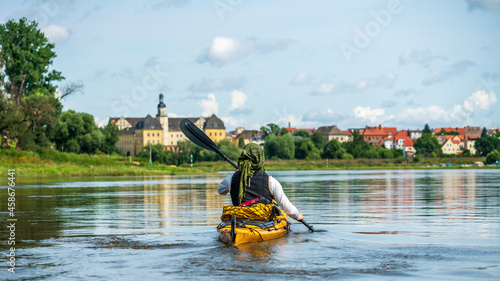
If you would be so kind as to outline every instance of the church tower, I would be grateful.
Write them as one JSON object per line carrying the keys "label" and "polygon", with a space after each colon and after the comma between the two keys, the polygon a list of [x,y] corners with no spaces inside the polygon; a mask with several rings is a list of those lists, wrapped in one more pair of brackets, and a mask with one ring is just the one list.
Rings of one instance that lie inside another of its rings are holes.
{"label": "church tower", "polygon": [[168,133],[168,117],[166,111],[166,107],[163,101],[164,96],[161,92],[159,96],[158,112],[156,116],[156,118],[160,123],[162,127],[163,131],[163,137],[162,144],[164,145],[168,145],[167,139]]}

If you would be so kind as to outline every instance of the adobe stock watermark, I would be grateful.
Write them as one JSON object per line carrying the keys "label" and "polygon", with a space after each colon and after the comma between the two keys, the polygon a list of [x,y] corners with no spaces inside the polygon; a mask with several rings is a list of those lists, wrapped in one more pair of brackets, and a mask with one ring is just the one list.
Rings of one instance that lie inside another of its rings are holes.
{"label": "adobe stock watermark", "polygon": [[154,91],[158,91],[168,75],[168,73],[161,70],[159,64],[155,64],[154,66],[148,67],[146,69],[146,73],[143,77],[140,85],[136,86],[132,89],[128,95],[121,95],[119,99],[114,99],[112,102],[112,108],[113,114],[120,116],[126,117],[130,116],[131,109],[134,109],[138,107],[140,103],[146,101],[149,94]]}
{"label": "adobe stock watermark", "polygon": [[355,27],[355,34],[353,38],[352,44],[344,41],[340,43],[340,48],[347,62],[350,63],[352,55],[359,55],[363,49],[370,45],[373,39],[380,35],[383,29],[390,25],[394,16],[402,12],[403,8],[399,0],[390,0],[385,8],[377,12],[373,11],[370,13],[373,19],[366,23],[363,28]]}
{"label": "adobe stock watermark", "polygon": [[214,0],[212,3],[214,9],[218,16],[220,20],[220,21],[224,21],[224,15],[228,12],[232,12],[236,8],[242,4],[243,0]]}
{"label": "adobe stock watermark", "polygon": [[61,6],[63,2],[62,0],[40,0],[38,1],[37,2],[37,6],[31,11],[34,11],[34,16],[33,14],[34,19],[38,22],[39,26],[46,26],[50,23],[50,19],[55,17],[59,14],[61,10]]}

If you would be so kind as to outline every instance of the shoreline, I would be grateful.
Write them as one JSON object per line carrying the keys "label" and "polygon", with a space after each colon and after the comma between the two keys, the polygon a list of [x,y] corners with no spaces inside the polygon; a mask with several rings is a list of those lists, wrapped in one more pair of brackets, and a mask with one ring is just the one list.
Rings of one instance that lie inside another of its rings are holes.
{"label": "shoreline", "polygon": [[[187,175],[208,175],[223,171],[234,171],[233,167],[223,160],[215,162],[201,162],[193,163],[193,168],[188,164],[177,166],[155,163],[150,167],[145,159],[127,157],[115,155],[81,155],[69,153],[51,152],[38,153],[29,151],[10,151],[0,150],[0,184],[5,184],[7,180],[7,171],[14,168],[18,178],[36,178],[40,179],[82,177],[131,176]],[[281,170],[285,171],[302,170],[390,170],[437,169],[496,169],[500,168],[496,166],[472,167],[473,162],[484,161],[485,157],[457,157],[435,158],[423,158],[418,162],[410,162],[407,167],[405,161],[402,167],[400,159],[369,159],[329,160],[326,168],[326,159],[316,160],[266,160],[265,166],[267,170],[272,171]],[[450,163],[452,167],[439,167],[439,164],[445,164]],[[463,168],[460,164],[470,166]],[[429,167],[429,165],[437,165],[437,167]]]}

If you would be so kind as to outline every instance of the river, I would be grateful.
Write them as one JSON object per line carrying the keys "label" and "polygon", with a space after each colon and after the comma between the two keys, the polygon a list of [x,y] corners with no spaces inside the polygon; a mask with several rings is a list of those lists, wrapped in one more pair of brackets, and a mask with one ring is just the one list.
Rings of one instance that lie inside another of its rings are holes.
{"label": "river", "polygon": [[[500,279],[500,174],[498,170],[467,170],[335,171],[273,171],[268,173],[281,182],[288,197],[304,215],[309,224],[326,231],[310,233],[305,226],[292,220],[292,231],[285,238],[238,247],[227,246],[218,241],[215,227],[220,221],[222,204],[230,204],[230,196],[219,196],[216,191],[219,183],[228,173],[221,173],[208,176],[105,177],[92,179],[76,178],[40,183],[35,178],[26,184],[20,179],[15,189],[15,273],[8,272],[8,231],[2,231],[1,280],[174,280],[185,279],[208,280],[227,278],[242,280],[315,280],[338,279],[389,280],[455,280]],[[7,186],[3,186],[0,204],[3,224],[7,226]]]}

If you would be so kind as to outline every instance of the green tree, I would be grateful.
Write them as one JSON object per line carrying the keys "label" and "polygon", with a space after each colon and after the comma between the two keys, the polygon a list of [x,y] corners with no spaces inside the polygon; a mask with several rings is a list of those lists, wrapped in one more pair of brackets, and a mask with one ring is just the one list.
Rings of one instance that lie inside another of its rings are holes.
{"label": "green tree", "polygon": [[484,127],[481,134],[481,138],[487,138],[488,136],[487,130],[486,127]]}
{"label": "green tree", "polygon": [[415,142],[414,145],[415,150],[416,148],[417,153],[425,155],[438,151],[441,147],[437,138],[432,135],[432,133],[427,132],[422,134],[422,137],[418,138]]}
{"label": "green tree", "polygon": [[121,133],[119,129],[116,125],[115,123],[109,122],[107,125],[99,129],[104,137],[100,150],[106,153],[112,154],[113,153],[119,153],[119,149],[116,147],[117,141],[118,143],[119,136]]}
{"label": "green tree", "polygon": [[329,142],[325,144],[323,154],[323,158],[336,159],[343,159],[345,154],[347,153],[345,149],[344,149],[339,141],[335,139],[333,139],[329,141]]}
{"label": "green tree", "polygon": [[295,132],[294,131],[293,136],[299,136],[305,138],[309,138],[309,133],[307,131],[301,130],[299,130]]}
{"label": "green tree", "polygon": [[[105,146],[106,135],[99,129],[95,123],[93,116],[87,113],[78,113],[72,110],[67,111],[62,113],[54,126],[53,139],[57,149],[64,152],[68,152],[94,154],[100,151],[107,152],[107,149],[104,149]],[[112,141],[112,137],[111,139],[108,141]]]}
{"label": "green tree", "polygon": [[486,164],[491,164],[497,162],[495,161],[500,161],[500,152],[498,150],[494,150],[488,154],[486,158]]}
{"label": "green tree", "polygon": [[267,158],[276,157],[282,159],[293,159],[295,154],[295,147],[293,137],[288,134],[283,135],[279,136],[272,135],[268,135],[265,139],[265,143],[264,148]]}
{"label": "green tree", "polygon": [[64,79],[60,72],[55,70],[49,71],[50,66],[56,56],[53,50],[55,44],[49,43],[43,32],[38,29],[38,24],[25,18],[21,18],[18,22],[11,20],[0,26],[0,44],[2,48],[1,57],[4,68],[4,75],[7,80],[5,87],[7,92],[12,95],[15,102],[20,106],[23,95],[34,93],[38,91],[50,95],[55,93],[56,87],[53,83]]}
{"label": "green tree", "polygon": [[[151,157],[153,162],[157,162],[163,164],[170,165],[177,164],[175,161],[174,157],[174,153],[171,151],[166,151],[164,150],[164,146],[161,144],[154,144],[156,145],[151,145]],[[150,146],[146,144],[141,151],[137,153],[137,157],[143,158],[145,159],[149,159],[150,155]]]}
{"label": "green tree", "polygon": [[11,20],[0,26],[0,93],[1,97],[0,108],[0,132],[13,139],[18,139],[19,147],[23,149],[32,149],[38,147],[48,147],[53,133],[52,131],[58,116],[61,112],[62,107],[58,99],[54,95],[57,87],[53,84],[64,79],[60,72],[49,69],[56,55],[53,50],[54,44],[49,43],[44,34],[39,30],[36,22],[22,18],[18,22]]}
{"label": "green tree", "polygon": [[[231,141],[227,139],[223,139],[217,143],[217,145],[222,153],[224,153],[229,158],[235,162],[236,162],[240,155],[241,155],[241,151],[239,147],[234,143]],[[223,159],[219,156],[218,155],[217,160],[221,160]]]}
{"label": "green tree", "polygon": [[273,123],[270,123],[265,126],[262,126],[260,129],[265,137],[272,134],[273,135],[278,135],[282,130],[279,126]]}
{"label": "green tree", "polygon": [[243,148],[245,146],[245,142],[243,137],[240,137],[238,140],[238,146],[239,148]]}
{"label": "green tree", "polygon": [[476,153],[481,156],[487,156],[487,155],[495,150],[499,150],[500,152],[500,138],[493,136],[489,136],[484,138],[482,137],[477,139],[475,143]]}
{"label": "green tree", "polygon": [[369,155],[367,155],[371,149],[369,144],[365,141],[364,142],[363,136],[359,133],[358,129],[353,132],[352,138],[350,141],[342,143],[342,145],[346,150],[346,152],[350,154],[355,158],[363,158],[369,156],[372,158],[378,158],[372,156],[376,156],[374,152]]}
{"label": "green tree", "polygon": [[311,139],[314,144],[318,149],[322,149],[324,145],[325,141],[324,137],[322,133],[318,131],[315,131],[311,137]]}
{"label": "green tree", "polygon": [[432,134],[432,132],[428,124],[425,124],[424,129],[422,133],[425,134]]}
{"label": "green tree", "polygon": [[311,160],[320,159],[320,153],[319,149],[315,146],[311,139],[307,138],[301,138],[299,139],[294,139],[295,151],[295,158],[298,159],[304,159]]}

